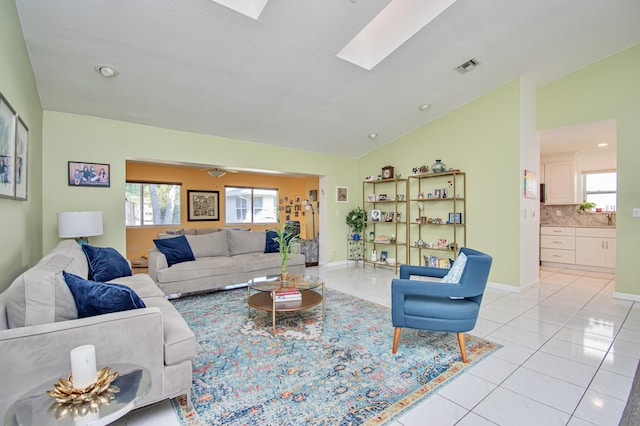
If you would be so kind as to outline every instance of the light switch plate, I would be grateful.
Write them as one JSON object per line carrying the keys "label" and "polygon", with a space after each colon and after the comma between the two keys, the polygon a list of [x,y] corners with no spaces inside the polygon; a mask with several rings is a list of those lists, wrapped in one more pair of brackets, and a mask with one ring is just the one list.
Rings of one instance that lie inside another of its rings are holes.
{"label": "light switch plate", "polygon": [[633,217],[638,218],[640,218],[640,208],[633,208]]}

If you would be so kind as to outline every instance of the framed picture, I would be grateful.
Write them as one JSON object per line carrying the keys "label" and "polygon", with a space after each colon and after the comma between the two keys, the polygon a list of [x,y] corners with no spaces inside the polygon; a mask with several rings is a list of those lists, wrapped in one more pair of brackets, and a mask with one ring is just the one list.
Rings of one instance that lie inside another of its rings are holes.
{"label": "framed picture", "polygon": [[387,222],[393,222],[394,218],[394,212],[386,212],[384,221]]}
{"label": "framed picture", "polygon": [[296,195],[295,197],[295,201],[296,203],[300,203],[301,201],[301,197],[300,195]]}
{"label": "framed picture", "polygon": [[219,191],[205,191],[187,190],[188,200],[188,221],[219,221]]}
{"label": "framed picture", "polygon": [[15,198],[15,143],[16,113],[4,96],[0,93],[0,197],[5,198]]}
{"label": "framed picture", "polygon": [[68,186],[75,186],[110,187],[110,165],[108,164],[85,162],[68,161]]}
{"label": "framed picture", "polygon": [[380,222],[381,220],[381,210],[377,209],[375,209],[371,211],[371,220],[374,222]]}
{"label": "framed picture", "polygon": [[318,201],[318,191],[316,190],[309,190],[309,200],[310,202],[314,202]]}
{"label": "framed picture", "polygon": [[449,213],[449,223],[451,224],[455,223],[456,224],[461,224],[462,222],[462,213],[455,213],[455,217],[454,218],[454,213]]}
{"label": "framed picture", "polygon": [[381,251],[380,256],[380,261],[382,262],[386,262],[388,257],[388,252],[386,251]]}
{"label": "framed picture", "polygon": [[348,188],[346,187],[338,187],[340,186],[336,187],[336,201],[339,202],[344,202],[344,203],[348,202]]}
{"label": "framed picture", "polygon": [[536,175],[534,171],[524,169],[524,198],[537,198],[537,184]]}
{"label": "framed picture", "polygon": [[24,122],[21,117],[18,117],[15,139],[15,156],[16,160],[15,165],[15,196],[17,200],[27,200],[28,161],[29,131],[27,126]]}

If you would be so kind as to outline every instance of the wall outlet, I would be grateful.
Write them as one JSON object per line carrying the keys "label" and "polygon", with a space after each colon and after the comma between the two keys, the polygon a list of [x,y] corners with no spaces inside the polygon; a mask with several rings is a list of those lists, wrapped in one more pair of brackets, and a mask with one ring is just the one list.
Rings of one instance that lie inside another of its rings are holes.
{"label": "wall outlet", "polygon": [[640,218],[640,208],[633,208],[633,217],[638,218]]}

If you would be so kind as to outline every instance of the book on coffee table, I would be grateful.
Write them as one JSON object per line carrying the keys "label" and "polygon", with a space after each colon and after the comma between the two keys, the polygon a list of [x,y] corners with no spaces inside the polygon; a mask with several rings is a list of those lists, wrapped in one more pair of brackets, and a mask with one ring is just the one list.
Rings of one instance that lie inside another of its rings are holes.
{"label": "book on coffee table", "polygon": [[275,297],[275,302],[282,301],[293,301],[302,299],[302,294],[297,288],[293,287],[282,287],[274,291]]}

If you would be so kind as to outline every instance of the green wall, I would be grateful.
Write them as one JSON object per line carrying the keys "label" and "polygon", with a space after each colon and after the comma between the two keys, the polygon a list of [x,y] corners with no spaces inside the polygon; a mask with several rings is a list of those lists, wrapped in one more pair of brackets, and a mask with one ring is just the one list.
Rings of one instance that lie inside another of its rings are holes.
{"label": "green wall", "polygon": [[[124,218],[125,163],[127,159],[204,164],[218,164],[233,167],[316,175],[326,175],[325,188],[319,195],[323,218],[328,218],[328,225],[321,225],[328,241],[326,262],[346,259],[346,243],[347,227],[344,221],[347,211],[360,200],[351,194],[349,203],[335,203],[335,186],[350,186],[357,178],[355,160],[216,137],[73,114],[44,111],[44,126],[46,130],[44,141],[44,155],[47,160],[43,165],[43,172],[47,178],[44,183],[43,233],[45,251],[50,250],[59,240],[57,236],[57,212],[79,210],[103,210],[105,235],[91,238],[93,244],[114,247],[123,253],[127,252]],[[107,163],[111,166],[111,188],[79,187],[67,186],[67,161]]]}
{"label": "green wall", "polygon": [[0,199],[0,216],[2,220],[2,252],[0,256],[0,291],[8,287],[14,278],[36,262],[42,255],[42,183],[42,110],[34,78],[18,20],[15,1],[1,1],[0,6],[0,90],[12,106],[22,117],[29,128],[28,188],[28,198],[27,202],[4,199]]}
{"label": "green wall", "polygon": [[520,251],[519,247],[520,163],[520,81],[515,80],[402,137],[390,144],[360,159],[358,166],[361,179],[367,175],[378,175],[382,166],[391,165],[405,177],[410,176],[413,166],[430,165],[440,158],[448,167],[457,168],[467,173],[467,246],[486,252],[494,257],[490,281],[519,287]]}
{"label": "green wall", "polygon": [[613,118],[617,120],[617,147],[618,193],[617,233],[616,292],[640,296],[640,281],[634,266],[635,258],[640,251],[640,218],[632,218],[632,208],[640,208],[640,169],[638,165],[640,157],[640,85],[638,75],[640,67],[640,45],[637,45],[539,88],[537,92],[537,107],[538,129],[542,130]]}

